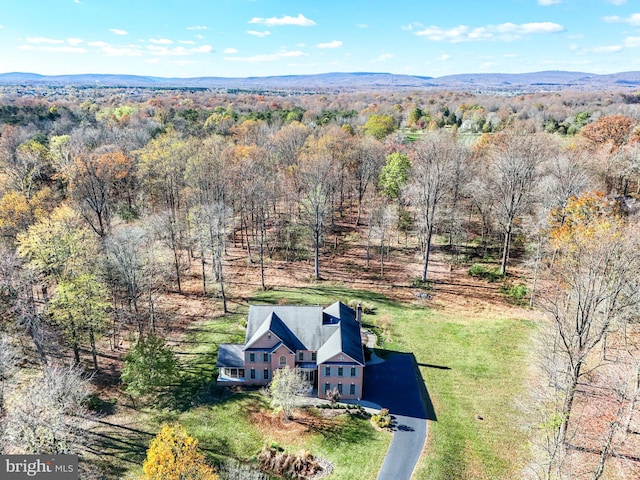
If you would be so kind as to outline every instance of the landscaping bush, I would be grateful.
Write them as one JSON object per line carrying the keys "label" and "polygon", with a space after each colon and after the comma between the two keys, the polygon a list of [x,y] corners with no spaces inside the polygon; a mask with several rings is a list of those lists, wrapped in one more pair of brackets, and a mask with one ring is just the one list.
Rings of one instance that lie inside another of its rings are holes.
{"label": "landscaping bush", "polygon": [[326,396],[332,406],[335,406],[337,402],[338,402],[340,398],[340,394],[337,388],[335,388],[326,392]]}
{"label": "landscaping bush", "polygon": [[526,284],[521,283],[517,283],[519,284],[505,285],[501,288],[501,292],[516,304],[522,304],[529,297],[530,292]]}
{"label": "landscaping bush", "polygon": [[360,303],[362,309],[363,314],[375,314],[376,306],[368,302],[363,301],[358,299],[350,299],[347,303],[348,306],[355,310]]}
{"label": "landscaping bush", "polygon": [[391,424],[391,417],[388,409],[384,408],[377,414],[373,414],[371,418],[372,423],[379,428],[388,428]]}
{"label": "landscaping bush", "polygon": [[411,286],[415,288],[418,288],[424,290],[431,290],[432,288],[432,282],[428,280],[424,282],[422,280],[420,277],[414,277],[411,282]]}
{"label": "landscaping bush", "polygon": [[505,277],[500,273],[498,268],[490,268],[480,264],[473,264],[469,270],[468,273],[470,276],[478,278],[483,278],[491,282],[494,282],[502,280]]}

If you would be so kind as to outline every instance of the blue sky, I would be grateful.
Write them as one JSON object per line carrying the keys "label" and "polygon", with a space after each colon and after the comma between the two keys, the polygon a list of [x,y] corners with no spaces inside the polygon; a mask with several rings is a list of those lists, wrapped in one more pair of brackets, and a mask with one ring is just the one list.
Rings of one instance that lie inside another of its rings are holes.
{"label": "blue sky", "polygon": [[149,75],[171,77],[215,76],[234,77],[364,71],[433,76],[461,73],[497,72],[512,73],[551,70],[564,70],[603,73],[640,70],[640,1],[636,0],[340,0],[21,0],[0,0],[0,72],[18,71],[51,74],[102,73]]}

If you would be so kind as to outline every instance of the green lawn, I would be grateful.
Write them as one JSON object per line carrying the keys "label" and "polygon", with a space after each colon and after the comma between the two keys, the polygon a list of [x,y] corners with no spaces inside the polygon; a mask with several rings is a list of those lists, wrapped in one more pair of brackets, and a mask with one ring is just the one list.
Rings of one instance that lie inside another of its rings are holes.
{"label": "green lawn", "polygon": [[356,291],[333,285],[319,285],[308,288],[258,293],[251,301],[263,303],[314,303],[327,304],[337,300],[359,299],[376,306],[376,314],[364,316],[363,322],[376,324],[378,334],[387,340],[381,345],[385,349],[414,353],[437,416],[437,422],[429,422],[429,437],[427,453],[419,465],[415,478],[429,480],[448,479],[516,479],[527,454],[527,440],[518,427],[519,413],[515,405],[518,397],[523,391],[527,369],[526,353],[534,324],[518,319],[501,319],[448,315],[416,305],[398,303],[376,293]]}
{"label": "green lawn", "polygon": [[[337,300],[346,302],[355,298],[375,307],[375,314],[364,316],[363,321],[383,338],[382,349],[415,353],[438,420],[429,424],[428,451],[419,464],[415,478],[429,480],[448,479],[515,479],[526,456],[526,439],[517,427],[515,401],[523,387],[526,369],[525,353],[533,325],[525,321],[469,317],[448,315],[416,305],[399,303],[374,292],[351,290],[335,284],[320,284],[301,289],[274,290],[256,293],[249,303],[296,304],[330,304]],[[202,448],[213,462],[229,456],[244,460],[252,459],[262,447],[274,441],[252,421],[251,412],[269,406],[258,392],[230,394],[211,386],[218,343],[243,342],[247,307],[240,307],[239,312],[225,317],[208,319],[192,327],[183,340],[175,349],[184,365],[182,381],[154,403],[143,408],[137,414],[136,428],[154,433],[164,421],[179,421],[199,440]],[[389,434],[373,430],[366,419],[343,415],[337,427],[309,434],[304,439],[278,440],[279,445],[295,453],[303,449],[333,462],[336,467],[331,479],[375,479],[391,439]],[[127,478],[134,478],[144,457],[144,449],[127,456],[128,463],[120,468],[129,472]]]}

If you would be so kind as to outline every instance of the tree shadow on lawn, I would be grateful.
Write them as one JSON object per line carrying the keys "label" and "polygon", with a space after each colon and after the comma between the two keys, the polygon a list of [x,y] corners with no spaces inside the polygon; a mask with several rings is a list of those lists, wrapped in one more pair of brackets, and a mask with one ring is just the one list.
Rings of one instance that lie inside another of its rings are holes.
{"label": "tree shadow on lawn", "polygon": [[364,418],[360,413],[349,413],[345,413],[332,420],[324,419],[320,417],[306,418],[293,417],[291,421],[303,426],[310,431],[320,434],[326,439],[334,442],[338,444],[357,444],[374,438],[374,430],[370,428],[363,428],[363,425],[357,420]]}

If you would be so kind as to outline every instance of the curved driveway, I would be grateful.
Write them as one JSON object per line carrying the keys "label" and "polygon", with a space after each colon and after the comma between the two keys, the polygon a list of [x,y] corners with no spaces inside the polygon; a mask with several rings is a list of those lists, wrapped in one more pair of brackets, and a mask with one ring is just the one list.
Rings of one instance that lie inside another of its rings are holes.
{"label": "curved driveway", "polygon": [[388,408],[393,418],[394,434],[389,450],[376,480],[410,480],[413,472],[422,452],[426,440],[427,430],[427,414],[422,393],[424,386],[419,384],[418,372],[413,355],[404,353],[393,352],[384,362],[366,366],[363,400]]}

